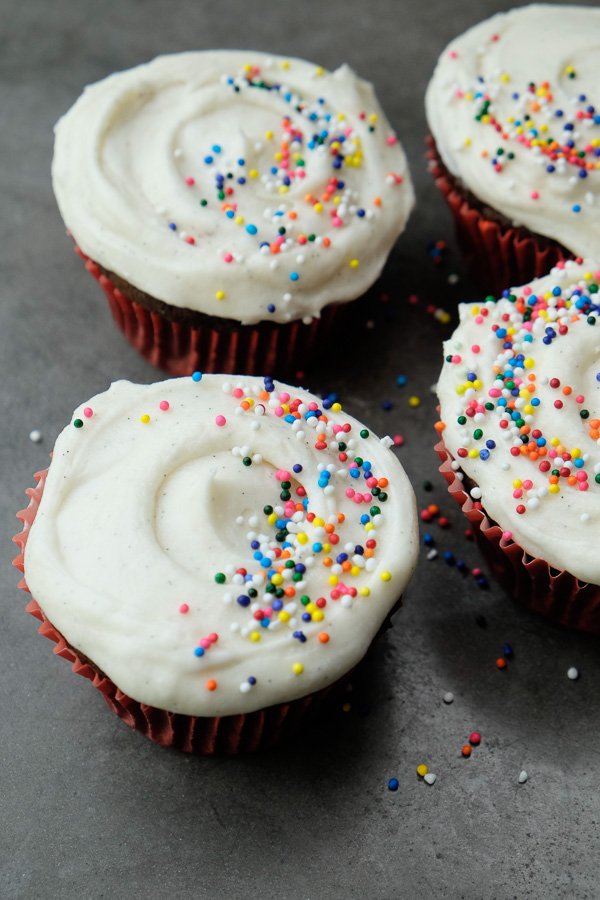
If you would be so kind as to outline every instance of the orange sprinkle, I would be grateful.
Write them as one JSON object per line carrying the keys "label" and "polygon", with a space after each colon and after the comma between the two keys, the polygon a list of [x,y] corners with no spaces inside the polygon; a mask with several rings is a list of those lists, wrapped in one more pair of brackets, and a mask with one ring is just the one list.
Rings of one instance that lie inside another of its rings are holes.
{"label": "orange sprinkle", "polygon": [[562,388],[562,390],[563,394],[567,396],[571,394],[572,392],[572,388],[568,386],[566,386]]}
{"label": "orange sprinkle", "polygon": [[291,587],[285,587],[284,592],[287,597],[294,597],[296,592],[294,588],[290,586]]}
{"label": "orange sprinkle", "polygon": [[[332,565],[332,559],[328,557],[325,557],[322,562],[324,566],[329,567]],[[366,551],[365,554],[366,556]]]}
{"label": "orange sprinkle", "polygon": [[327,534],[331,534],[334,532],[335,528],[334,524],[329,523],[325,525],[325,531]]}
{"label": "orange sprinkle", "polygon": [[329,237],[324,237],[322,243],[324,247],[329,247],[331,243],[331,241]]}
{"label": "orange sprinkle", "polygon": [[375,198],[374,196],[373,202],[375,206],[380,207],[382,204],[381,198],[377,196]]}
{"label": "orange sprinkle", "polygon": [[206,688],[210,691],[214,691],[215,690],[217,686],[217,682],[211,679],[212,680],[208,680],[206,684]]}
{"label": "orange sprinkle", "polygon": [[346,572],[350,571],[352,567],[352,563],[347,560],[342,563],[342,569],[345,573]]}
{"label": "orange sprinkle", "polygon": [[293,210],[288,213],[288,218],[293,220],[297,218],[297,213]]}
{"label": "orange sprinkle", "polygon": [[264,390],[260,392],[259,397],[261,400],[265,401],[269,399],[270,395],[266,390]]}
{"label": "orange sprinkle", "polygon": [[439,508],[436,504],[432,504],[428,506],[428,512],[435,516],[439,513]]}
{"label": "orange sprinkle", "polygon": [[338,523],[340,524],[344,522],[345,520],[345,514],[342,513],[338,513],[337,515]]}
{"label": "orange sprinkle", "polygon": [[382,488],[388,487],[389,483],[388,479],[384,477],[378,479],[378,486]]}
{"label": "orange sprinkle", "polygon": [[329,642],[330,638],[328,634],[324,632],[319,634],[318,638],[321,643],[325,643]]}
{"label": "orange sprinkle", "polygon": [[472,752],[472,748],[468,745],[464,745],[462,749],[462,755],[466,758],[470,756]]}
{"label": "orange sprinkle", "polygon": [[374,550],[370,548],[369,548],[365,550],[364,555],[365,558],[372,558],[374,555]]}
{"label": "orange sprinkle", "polygon": [[496,661],[496,666],[500,669],[504,669],[506,666],[506,660],[502,658],[498,658]]}
{"label": "orange sprinkle", "polygon": [[446,424],[442,421],[437,421],[439,422],[436,422],[434,427],[438,432],[442,432],[446,428]]}

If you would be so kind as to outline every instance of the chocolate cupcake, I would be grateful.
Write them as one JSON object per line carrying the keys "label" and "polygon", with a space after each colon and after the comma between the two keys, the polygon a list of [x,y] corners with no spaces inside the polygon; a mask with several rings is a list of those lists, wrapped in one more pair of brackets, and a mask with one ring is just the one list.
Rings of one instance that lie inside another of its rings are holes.
{"label": "chocolate cupcake", "polygon": [[498,302],[460,305],[460,325],[444,346],[445,361],[438,384],[441,418],[437,426],[441,440],[436,448],[443,463],[441,469],[452,493],[468,517],[485,558],[505,588],[522,603],[560,623],[600,634],[600,568],[595,550],[600,519],[600,366],[598,353],[600,318],[600,266],[592,260],[560,263],[548,276],[509,292]]}
{"label": "chocolate cupcake", "polygon": [[33,598],[28,610],[44,621],[41,631],[58,643],[57,652],[74,662],[73,668],[91,680],[120,718],[158,743],[196,753],[234,753],[271,745],[298,727],[307,713],[340,690],[394,610],[417,562],[418,538],[414,494],[388,438],[380,440],[335,404],[321,401],[307,392],[265,379],[200,375],[140,386],[121,381],[80,407],[57,440],[49,470],[39,474],[29,507],[19,514],[25,528],[15,539],[23,551],[15,561]]}
{"label": "chocolate cupcake", "polygon": [[361,296],[376,280],[395,241],[404,228],[415,199],[404,153],[371,88],[346,65],[331,73],[308,62],[246,51],[209,51],[167,55],[89,86],[57,125],[52,173],[55,193],[63,219],[87,267],[104,289],[117,324],[146,359],[176,376],[202,371],[295,373],[332,329],[339,329],[346,302]]}
{"label": "chocolate cupcake", "polygon": [[484,288],[498,296],[507,284],[522,284],[546,274],[557,262],[575,256],[597,256],[600,239],[600,208],[594,200],[599,181],[600,121],[597,71],[600,60],[600,10],[588,7],[533,5],[498,14],[475,26],[451,42],[441,56],[427,90],[426,108],[431,134],[429,152],[431,170],[453,213],[460,243]]}

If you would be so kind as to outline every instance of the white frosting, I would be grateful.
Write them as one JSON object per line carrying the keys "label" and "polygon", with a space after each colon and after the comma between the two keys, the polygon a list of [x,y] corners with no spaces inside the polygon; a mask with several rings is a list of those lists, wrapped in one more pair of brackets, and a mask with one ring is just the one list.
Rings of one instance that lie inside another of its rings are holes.
{"label": "white frosting", "polygon": [[[185,714],[211,716],[247,712],[307,695],[338,679],[359,661],[407,583],[416,563],[418,548],[415,502],[410,483],[393,452],[373,434],[360,438],[361,424],[342,411],[327,411],[328,422],[312,428],[304,406],[299,424],[292,425],[277,415],[282,390],[306,404],[322,402],[305,391],[277,384],[261,415],[261,379],[206,375],[198,384],[188,377],[142,386],[120,380],[74,412],[82,427],[67,426],[58,438],[40,506],[25,551],[25,572],[29,589],[55,627],[130,696],[143,703]],[[296,489],[302,484],[309,498],[308,511],[323,517],[323,525],[311,523],[297,510],[289,526],[290,560],[305,567],[298,583],[286,576],[281,589],[295,587],[295,597],[267,594],[263,556],[285,546],[275,538],[280,526],[269,524],[265,504],[283,514],[280,468],[291,472],[291,501],[303,502]],[[365,479],[349,477],[348,468],[358,453],[371,463],[374,477],[389,479],[388,500],[357,503],[345,494],[353,488],[370,491]],[[347,462],[341,461],[333,428],[348,422],[352,430],[337,435],[349,442]],[[340,541],[319,553],[314,542],[326,543],[330,520]],[[201,657],[194,655],[200,641],[213,633],[219,635]],[[330,489],[319,485],[319,466],[331,466]],[[345,551],[356,570],[345,573],[335,559]],[[252,614],[269,606],[265,628]],[[243,566],[255,579],[248,583],[235,571]],[[245,608],[236,599],[250,596],[250,588],[258,593]],[[320,433],[326,434],[327,449],[315,448]],[[255,404],[245,412],[239,405],[248,396]],[[236,387],[243,386],[243,399],[233,397]],[[305,607],[300,600],[305,594],[315,606]],[[216,573],[226,574],[226,583],[216,583]],[[372,557],[366,540],[376,540]],[[307,641],[293,636],[301,630]],[[307,610],[314,619],[302,621]],[[293,464],[304,467],[294,475]],[[382,513],[369,513],[376,504]]]}
{"label": "white frosting", "polygon": [[[52,176],[55,193],[64,221],[85,254],[145,292],[172,305],[249,323],[265,320],[281,322],[317,316],[325,304],[357,298],[375,281],[395,240],[403,230],[415,200],[404,152],[368,83],[358,78],[346,64],[332,73],[304,61],[245,51],[213,51],[170,54],[88,86],[73,107],[57,122]],[[216,175],[223,175],[225,196],[219,199]],[[286,228],[279,252],[270,252],[281,239],[279,228]],[[331,178],[343,181],[344,187],[330,188]]]}
{"label": "white frosting", "polygon": [[[598,73],[600,65],[600,9],[589,7],[534,5],[498,14],[468,30],[449,45],[440,58],[426,93],[426,107],[429,124],[445,166],[475,195],[516,223],[560,242],[577,256],[597,255],[600,237],[599,157],[593,152],[600,146],[600,97]],[[585,177],[580,177],[581,158],[573,165],[567,157],[584,150],[584,161],[594,164]],[[558,142],[560,155],[553,159],[544,150],[550,137]],[[475,121],[488,99],[490,104],[481,121]],[[573,141],[575,147],[564,152],[567,141]]]}
{"label": "white frosting", "polygon": [[[478,485],[470,495],[480,500],[486,513],[533,557],[541,557],[558,570],[566,570],[582,580],[600,585],[600,485],[594,481],[600,470],[600,436],[595,419],[600,419],[600,342],[599,293],[593,291],[600,281],[600,264],[588,259],[580,265],[571,261],[528,286],[512,289],[516,302],[507,299],[481,304],[460,304],[460,324],[451,338],[444,343],[445,360],[437,388],[440,401],[444,442],[459,466]],[[540,445],[541,456],[511,455],[511,449],[523,446],[520,437],[522,427],[529,428],[528,438]],[[500,404],[515,401],[520,418],[512,419],[512,412]],[[503,379],[506,372],[513,372],[513,387],[507,388]],[[557,493],[551,481],[553,471],[559,471]],[[525,321],[523,308],[533,310],[530,324]],[[512,332],[514,349],[502,347]],[[507,334],[499,337],[493,328],[507,329]],[[513,365],[510,361],[522,355],[524,359]],[[469,406],[475,415],[464,415]],[[525,388],[534,383],[534,393]],[[486,402],[495,408],[486,411]],[[537,314],[545,306],[545,316]],[[488,449],[487,441],[496,445]]]}

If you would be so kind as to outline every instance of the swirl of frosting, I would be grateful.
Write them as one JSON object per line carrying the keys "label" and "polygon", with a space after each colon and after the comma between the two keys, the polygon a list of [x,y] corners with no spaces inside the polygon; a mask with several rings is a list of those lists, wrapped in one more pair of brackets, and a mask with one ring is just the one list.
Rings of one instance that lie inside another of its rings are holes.
{"label": "swirl of frosting", "polygon": [[358,78],[347,65],[331,72],[304,61],[238,51],[210,51],[165,55],[87,87],[72,109],[56,123],[52,173],[54,189],[63,220],[86,255],[141,290],[169,304],[250,324],[262,320],[282,322],[317,316],[324,305],[359,297],[376,279],[395,240],[403,230],[415,200],[404,152],[368,83]]}
{"label": "swirl of frosting", "polygon": [[550,274],[523,287],[516,288],[496,302],[460,305],[460,323],[452,337],[444,343],[445,360],[437,387],[444,441],[455,461],[454,466],[476,483],[470,492],[494,521],[532,556],[542,558],[559,570],[565,570],[584,581],[600,585],[600,560],[597,553],[600,506],[600,265],[590,259],[559,264]]}
{"label": "swirl of frosting", "polygon": [[267,379],[245,377],[228,382],[220,375],[195,376],[143,385],[120,381],[75,411],[72,422],[58,437],[40,507],[26,547],[25,568],[28,587],[54,626],[131,698],[169,711],[208,716],[248,712],[307,695],[335,681],[359,661],[411,576],[419,547],[413,490],[387,439],[381,441],[337,405]]}
{"label": "swirl of frosting", "polygon": [[561,243],[576,255],[596,255],[600,240],[600,206],[597,195],[600,182],[600,101],[598,74],[600,62],[600,9],[588,7],[533,5],[494,15],[451,42],[441,56],[427,90],[426,107],[429,124],[444,164],[475,196],[518,224]]}

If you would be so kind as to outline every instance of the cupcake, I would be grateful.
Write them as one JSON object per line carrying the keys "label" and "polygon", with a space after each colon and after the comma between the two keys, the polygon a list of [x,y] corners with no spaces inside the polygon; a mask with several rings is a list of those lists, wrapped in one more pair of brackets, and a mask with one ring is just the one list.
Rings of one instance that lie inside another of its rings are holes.
{"label": "cupcake", "polygon": [[562,624],[600,634],[600,567],[596,550],[600,516],[600,417],[596,417],[600,398],[600,304],[599,300],[600,264],[589,259],[557,264],[550,274],[526,286],[513,289],[497,302],[460,305],[460,325],[444,346],[445,360],[437,387],[440,407],[438,452],[449,490],[467,515],[485,559],[508,592],[530,608]]}
{"label": "cupcake", "polygon": [[345,65],[331,73],[309,62],[246,51],[209,51],[166,55],[88,86],[74,105],[56,124],[52,177],[61,215],[88,270],[103,286],[117,324],[147,360],[174,375],[190,375],[196,368],[212,372],[295,372],[324,340],[339,331],[346,302],[359,297],[374,283],[413,206],[414,194],[403,150],[370,86]]}
{"label": "cupcake", "polygon": [[453,214],[460,244],[484,288],[497,296],[507,284],[521,284],[548,273],[557,262],[575,256],[597,256],[600,243],[600,207],[594,200],[600,181],[600,108],[596,109],[600,50],[600,9],[569,6],[533,5],[498,14],[475,26],[449,44],[441,56],[426,92],[426,110],[431,133],[429,154],[431,170]]}
{"label": "cupcake", "polygon": [[199,753],[235,753],[269,745],[296,729],[305,716],[343,686],[396,606],[417,562],[418,536],[414,494],[388,438],[379,439],[339,407],[298,388],[253,377],[195,376],[146,385],[120,381],[79,408],[56,442],[49,470],[38,474],[29,507],[18,515],[25,527],[15,539],[23,551],[15,561],[26,577],[21,584],[34,598],[27,609],[43,621],[41,631],[58,643],[57,651],[101,691],[112,711],[159,744]]}

